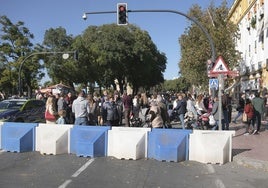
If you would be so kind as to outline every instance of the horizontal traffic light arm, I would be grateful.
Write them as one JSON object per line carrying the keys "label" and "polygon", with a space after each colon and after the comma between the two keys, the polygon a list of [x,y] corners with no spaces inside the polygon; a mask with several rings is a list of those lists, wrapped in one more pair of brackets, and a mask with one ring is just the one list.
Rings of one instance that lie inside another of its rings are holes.
{"label": "horizontal traffic light arm", "polygon": [[[206,29],[202,26],[200,22],[198,22],[195,18],[191,17],[186,14],[179,11],[171,10],[128,10],[125,12],[129,13],[133,12],[164,12],[173,13],[181,15],[194,22],[203,32],[206,36],[210,44],[211,49],[212,53],[212,56],[211,61],[214,62],[216,58],[216,53],[214,43],[211,36],[209,34]],[[101,11],[99,12],[85,12],[83,15],[83,19],[85,20],[87,19],[86,15],[89,14],[104,14],[117,13],[117,11]]]}

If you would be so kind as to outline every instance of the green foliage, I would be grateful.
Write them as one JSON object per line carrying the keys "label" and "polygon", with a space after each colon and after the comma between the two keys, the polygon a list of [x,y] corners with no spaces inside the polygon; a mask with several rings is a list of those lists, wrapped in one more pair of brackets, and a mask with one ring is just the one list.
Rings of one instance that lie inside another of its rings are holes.
{"label": "green foliage", "polygon": [[[206,29],[213,39],[216,50],[216,56],[222,55],[222,56],[231,70],[236,65],[240,58],[239,54],[235,48],[235,41],[233,40],[237,34],[238,29],[233,23],[229,22],[227,18],[229,10],[225,0],[219,7],[215,7],[212,2],[209,7],[204,10],[202,10],[200,6],[196,5],[193,6],[187,14],[200,22]],[[179,42],[181,46],[181,59],[179,63],[180,70],[182,75],[187,81],[193,85],[198,86],[208,87],[208,81],[206,65],[207,60],[211,58],[211,50],[209,42],[204,34],[196,24],[192,23],[185,31],[183,35],[179,38]]]}
{"label": "green foliage", "polygon": [[[29,41],[35,37],[31,34],[28,28],[24,27],[24,23],[20,21],[16,24],[12,23],[10,19],[5,16],[1,16],[0,19],[1,30],[0,51],[0,59],[1,63],[0,67],[1,71],[0,84],[0,90],[5,92],[8,95],[13,95],[18,93],[17,88],[18,90],[18,78],[19,68],[21,63],[27,55],[28,56],[33,50],[33,44]],[[33,87],[37,86],[37,78],[39,74],[40,64],[34,59],[30,59],[25,62],[21,73],[22,87],[24,91],[28,91],[30,97],[31,95],[31,91]]]}

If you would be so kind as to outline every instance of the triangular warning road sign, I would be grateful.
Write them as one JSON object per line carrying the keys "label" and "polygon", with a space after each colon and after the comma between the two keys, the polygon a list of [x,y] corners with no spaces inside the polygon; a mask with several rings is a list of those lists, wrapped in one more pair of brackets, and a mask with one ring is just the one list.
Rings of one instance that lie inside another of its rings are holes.
{"label": "triangular warning road sign", "polygon": [[226,73],[230,71],[228,67],[221,56],[219,56],[216,61],[214,66],[210,72],[215,74],[216,73]]}

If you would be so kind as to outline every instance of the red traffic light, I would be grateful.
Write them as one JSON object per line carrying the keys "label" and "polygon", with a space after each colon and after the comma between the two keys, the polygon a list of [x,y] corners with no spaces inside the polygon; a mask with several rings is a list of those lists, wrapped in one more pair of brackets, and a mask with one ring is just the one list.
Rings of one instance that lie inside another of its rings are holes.
{"label": "red traffic light", "polygon": [[127,3],[118,3],[117,6],[117,25],[126,25],[128,24],[127,17]]}
{"label": "red traffic light", "polygon": [[122,5],[119,6],[119,11],[126,11],[126,7]]}

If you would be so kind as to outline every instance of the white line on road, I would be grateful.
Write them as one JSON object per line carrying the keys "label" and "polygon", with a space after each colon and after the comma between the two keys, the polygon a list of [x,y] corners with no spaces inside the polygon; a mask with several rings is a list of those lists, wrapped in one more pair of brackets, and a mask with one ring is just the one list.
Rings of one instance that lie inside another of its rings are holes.
{"label": "white line on road", "polygon": [[207,164],[207,168],[209,173],[211,174],[215,173],[215,170],[211,164]]}
{"label": "white line on road", "polygon": [[86,163],[71,176],[72,177],[76,177],[86,169],[94,160],[95,159],[91,159]]}
{"label": "white line on road", "polygon": [[[215,181],[216,188],[225,188],[225,186],[223,182],[222,183],[222,179],[221,181],[218,177]],[[208,170],[209,175],[210,174],[214,174],[215,172],[215,170],[213,166],[214,165],[208,164],[206,166]]]}
{"label": "white line on road", "polygon": [[221,180],[220,179],[216,179],[215,183],[217,188],[225,188],[225,186]]}
{"label": "white line on road", "polygon": [[[93,159],[91,159],[87,162],[74,173],[71,177],[74,178],[78,176],[95,160]],[[66,180],[63,184],[58,187],[59,188],[66,188],[72,181],[73,180],[70,179]]]}
{"label": "white line on road", "polygon": [[73,181],[69,179],[70,180],[66,180],[63,184],[58,187],[59,188],[66,188],[68,184],[69,184]]}

